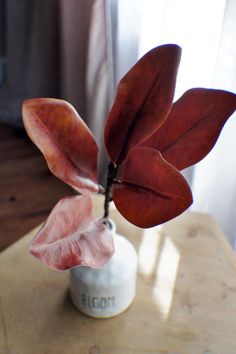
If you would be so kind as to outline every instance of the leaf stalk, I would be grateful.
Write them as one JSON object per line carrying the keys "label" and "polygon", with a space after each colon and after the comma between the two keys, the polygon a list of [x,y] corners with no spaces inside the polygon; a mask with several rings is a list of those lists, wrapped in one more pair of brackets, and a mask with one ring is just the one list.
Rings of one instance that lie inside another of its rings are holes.
{"label": "leaf stalk", "polygon": [[114,181],[116,177],[118,167],[114,165],[112,161],[109,162],[107,172],[106,187],[105,192],[104,211],[104,219],[109,217],[109,204],[112,199],[112,186]]}

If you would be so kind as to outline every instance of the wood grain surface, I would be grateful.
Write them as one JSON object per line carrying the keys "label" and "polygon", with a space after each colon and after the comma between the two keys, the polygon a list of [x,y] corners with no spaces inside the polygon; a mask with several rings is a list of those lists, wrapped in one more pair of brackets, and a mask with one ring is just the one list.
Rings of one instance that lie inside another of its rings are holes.
{"label": "wood grain surface", "polygon": [[43,221],[47,216],[52,208],[61,197],[72,193],[71,188],[59,180],[51,174],[41,153],[26,136],[23,130],[19,130],[2,125],[0,125],[0,251],[10,245],[28,231]]}
{"label": "wood grain surface", "polygon": [[[31,232],[25,237],[1,253],[0,258],[0,354],[142,354],[236,354],[236,263],[235,256],[220,230],[210,216],[197,213],[186,213],[161,227],[144,231],[129,224],[113,209],[112,217],[117,224],[118,231],[129,238],[137,248],[139,259],[139,269],[136,299],[126,312],[114,318],[105,320],[88,318],[77,311],[71,304],[68,294],[68,272],[56,272],[47,268],[28,254],[27,246],[35,231]],[[95,213],[100,214],[102,200],[95,198]]]}

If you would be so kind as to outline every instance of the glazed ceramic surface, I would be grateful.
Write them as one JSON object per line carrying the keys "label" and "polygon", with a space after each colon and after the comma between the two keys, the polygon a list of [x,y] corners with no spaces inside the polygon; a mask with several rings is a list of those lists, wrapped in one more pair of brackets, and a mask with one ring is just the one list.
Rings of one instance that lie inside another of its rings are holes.
{"label": "glazed ceramic surface", "polygon": [[132,244],[127,239],[120,235],[115,234],[114,237],[115,253],[109,262],[102,269],[93,269],[88,267],[82,266],[74,268],[70,271],[70,293],[71,299],[76,308],[82,312],[92,317],[99,317],[103,318],[115,316],[127,309],[135,297],[136,289],[137,257],[136,252]]}

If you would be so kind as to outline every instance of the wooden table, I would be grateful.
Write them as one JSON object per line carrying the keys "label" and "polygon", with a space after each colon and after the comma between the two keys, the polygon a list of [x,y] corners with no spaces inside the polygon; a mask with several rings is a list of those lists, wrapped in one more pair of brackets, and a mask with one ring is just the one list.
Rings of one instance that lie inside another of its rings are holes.
{"label": "wooden table", "polygon": [[[117,224],[119,232],[131,239],[139,253],[139,269],[136,300],[126,312],[115,318],[105,320],[89,318],[79,313],[72,305],[68,296],[68,272],[54,272],[47,268],[28,254],[27,246],[35,230],[0,254],[0,354],[151,354],[236,354],[236,263],[235,256],[224,236],[210,216],[197,213],[186,213],[161,227],[144,231],[129,224],[113,209],[112,216]],[[100,201],[96,201],[96,210]]]}

